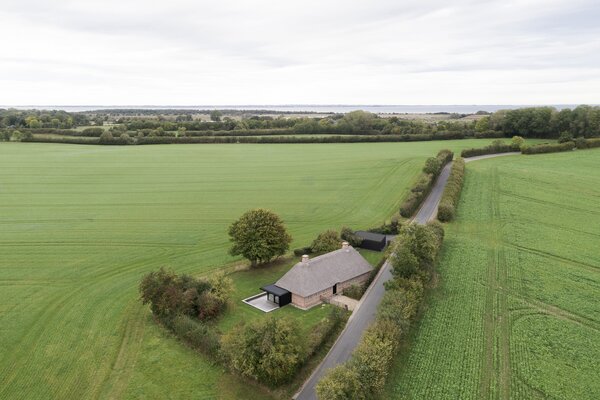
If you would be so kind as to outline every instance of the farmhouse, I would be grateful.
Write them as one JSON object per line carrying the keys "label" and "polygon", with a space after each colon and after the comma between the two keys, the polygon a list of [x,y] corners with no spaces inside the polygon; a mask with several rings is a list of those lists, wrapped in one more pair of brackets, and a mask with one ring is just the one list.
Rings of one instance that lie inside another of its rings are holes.
{"label": "farmhouse", "polygon": [[356,231],[355,234],[362,239],[360,246],[362,248],[377,251],[382,251],[386,247],[387,243],[387,239],[386,235],[365,231]]}
{"label": "farmhouse", "polygon": [[341,249],[312,258],[307,255],[302,256],[302,260],[293,267],[281,278],[275,284],[262,287],[261,289],[267,292],[268,299],[282,306],[284,302],[290,302],[301,309],[307,309],[320,303],[324,300],[332,297],[336,294],[353,285],[360,285],[367,281],[373,268],[361,254],[346,242],[343,242]]}

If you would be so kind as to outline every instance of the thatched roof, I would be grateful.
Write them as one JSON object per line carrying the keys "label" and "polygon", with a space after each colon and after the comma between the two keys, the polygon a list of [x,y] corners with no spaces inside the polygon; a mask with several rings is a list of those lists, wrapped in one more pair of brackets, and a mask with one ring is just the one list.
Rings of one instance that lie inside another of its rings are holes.
{"label": "thatched roof", "polygon": [[306,297],[333,286],[337,283],[341,283],[354,278],[371,271],[373,268],[365,258],[356,250],[352,246],[346,247],[308,260],[308,262],[299,262],[274,284],[277,286],[287,290],[294,294]]}

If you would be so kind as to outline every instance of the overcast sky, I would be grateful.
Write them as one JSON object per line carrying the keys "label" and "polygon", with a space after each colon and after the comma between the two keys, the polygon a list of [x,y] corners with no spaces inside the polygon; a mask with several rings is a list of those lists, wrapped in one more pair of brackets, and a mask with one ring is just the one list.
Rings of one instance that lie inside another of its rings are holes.
{"label": "overcast sky", "polygon": [[600,103],[600,6],[598,0],[451,0],[387,1],[324,0],[206,1],[190,0],[0,0],[0,105],[128,105],[339,104],[517,104]]}

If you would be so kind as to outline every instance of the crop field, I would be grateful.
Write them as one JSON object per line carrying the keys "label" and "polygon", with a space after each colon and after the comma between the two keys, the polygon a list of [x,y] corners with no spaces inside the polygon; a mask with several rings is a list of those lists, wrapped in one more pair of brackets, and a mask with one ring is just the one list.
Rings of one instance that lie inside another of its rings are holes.
{"label": "crop field", "polygon": [[490,143],[480,140],[442,142],[316,145],[237,145],[89,146],[0,142],[0,399],[151,398],[262,398],[261,392],[242,384],[181,344],[153,322],[149,311],[138,302],[137,285],[142,274],[166,265],[179,273],[205,274],[237,260],[228,255],[227,226],[245,210],[255,207],[267,207],[281,215],[294,238],[294,247],[308,244],[321,231],[346,225],[362,229],[379,224],[393,214],[426,158],[445,146],[456,150]]}
{"label": "crop field", "polygon": [[600,186],[600,149],[538,156],[512,156],[469,163],[456,222],[448,225],[447,236],[438,269],[440,277],[423,318],[411,339],[410,350],[399,357],[388,382],[386,398],[407,399],[600,399],[600,381],[598,371],[600,355]]}

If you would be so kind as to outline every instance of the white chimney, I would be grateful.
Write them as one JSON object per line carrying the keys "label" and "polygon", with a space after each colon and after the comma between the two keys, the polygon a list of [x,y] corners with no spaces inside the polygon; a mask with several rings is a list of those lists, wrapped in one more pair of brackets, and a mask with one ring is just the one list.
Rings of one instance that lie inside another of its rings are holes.
{"label": "white chimney", "polygon": [[346,250],[347,252],[349,248],[349,243],[347,241],[343,241],[345,242],[342,242],[342,249]]}
{"label": "white chimney", "polygon": [[309,260],[309,256],[307,255],[303,255],[302,258],[302,263],[308,263]]}

